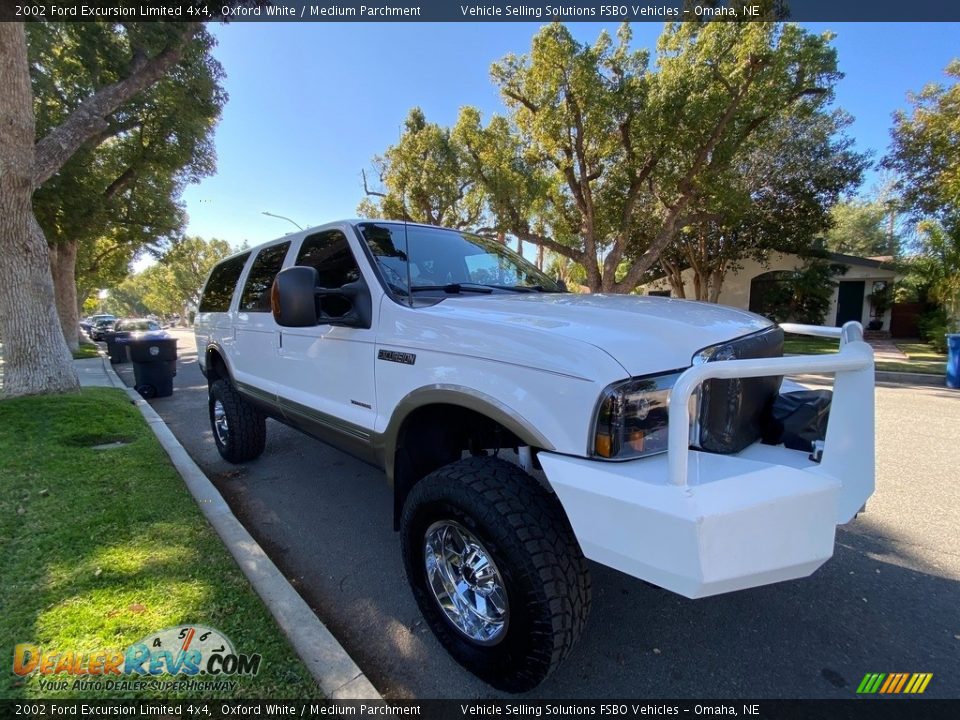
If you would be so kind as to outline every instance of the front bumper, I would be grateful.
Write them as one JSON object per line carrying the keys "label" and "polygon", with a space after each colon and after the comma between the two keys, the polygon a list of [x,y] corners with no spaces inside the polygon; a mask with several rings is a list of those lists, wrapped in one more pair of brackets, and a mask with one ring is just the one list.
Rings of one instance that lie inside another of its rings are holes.
{"label": "front bumper", "polygon": [[[680,376],[671,393],[668,453],[628,462],[605,462],[541,452],[538,456],[548,480],[559,497],[586,557],[693,599],[809,575],[832,556],[836,524],[850,521],[874,490],[874,375],[872,350],[863,340],[859,323],[849,323],[842,329],[784,325],[789,332],[841,336],[840,352],[832,355],[722,361],[691,367]],[[732,456],[689,450],[689,396],[706,379],[811,373],[835,373],[834,394],[821,463],[811,460],[806,453],[757,443]]]}

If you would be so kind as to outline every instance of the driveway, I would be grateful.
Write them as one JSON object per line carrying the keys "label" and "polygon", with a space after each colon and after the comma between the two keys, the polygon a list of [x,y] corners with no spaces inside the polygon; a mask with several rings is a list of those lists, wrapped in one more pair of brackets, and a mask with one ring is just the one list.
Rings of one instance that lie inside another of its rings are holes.
{"label": "driveway", "polygon": [[[864,515],[838,531],[835,557],[810,578],[697,601],[688,600],[593,563],[594,602],[585,636],[559,670],[526,698],[668,697],[673,698],[796,697],[851,698],[866,672],[933,672],[926,697],[960,697],[960,425],[960,394],[935,388],[877,387],[877,491]],[[397,537],[392,530],[392,496],[381,472],[270,420],[267,451],[260,459],[245,466],[231,466],[218,458],[206,415],[206,383],[197,366],[192,333],[179,331],[181,359],[173,397],[154,400],[152,405],[231,504],[234,511],[385,696],[392,698],[471,698],[504,697],[453,663],[423,623],[404,578]],[[133,382],[129,364],[116,367],[128,383]]]}

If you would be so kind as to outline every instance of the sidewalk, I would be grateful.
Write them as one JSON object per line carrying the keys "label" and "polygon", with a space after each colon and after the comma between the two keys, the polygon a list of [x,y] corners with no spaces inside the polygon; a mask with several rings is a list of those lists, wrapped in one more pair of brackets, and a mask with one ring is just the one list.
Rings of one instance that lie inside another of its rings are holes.
{"label": "sidewalk", "polygon": [[879,362],[887,361],[894,362],[909,362],[909,357],[890,339],[869,338],[865,340],[870,344],[874,351],[875,362]]}
{"label": "sidewalk", "polygon": [[354,700],[383,701],[380,694],[335,638],[234,515],[221,495],[189,455],[153,408],[132,389],[125,386],[105,356],[97,358],[75,359],[74,364],[82,387],[108,387],[124,390],[141,412],[204,514],[280,627],[289,642],[308,669],[324,695],[331,700]]}

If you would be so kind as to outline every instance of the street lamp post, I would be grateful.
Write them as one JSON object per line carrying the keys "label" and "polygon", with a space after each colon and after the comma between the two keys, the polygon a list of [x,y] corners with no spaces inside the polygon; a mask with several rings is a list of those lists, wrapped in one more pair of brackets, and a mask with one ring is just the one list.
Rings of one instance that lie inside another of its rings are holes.
{"label": "street lamp post", "polygon": [[279,219],[285,220],[291,223],[300,230],[304,230],[300,225],[290,218],[288,217],[276,214],[266,211],[261,211],[263,215]]}

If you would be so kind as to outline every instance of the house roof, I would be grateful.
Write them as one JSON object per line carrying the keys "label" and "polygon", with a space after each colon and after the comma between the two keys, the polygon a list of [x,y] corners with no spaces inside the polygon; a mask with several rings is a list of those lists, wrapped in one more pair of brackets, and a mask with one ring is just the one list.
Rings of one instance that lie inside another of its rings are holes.
{"label": "house roof", "polygon": [[868,258],[830,252],[828,256],[830,260],[841,264],[884,269],[893,270],[897,269],[892,257],[878,257]]}

